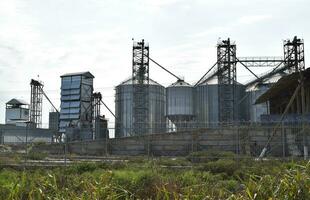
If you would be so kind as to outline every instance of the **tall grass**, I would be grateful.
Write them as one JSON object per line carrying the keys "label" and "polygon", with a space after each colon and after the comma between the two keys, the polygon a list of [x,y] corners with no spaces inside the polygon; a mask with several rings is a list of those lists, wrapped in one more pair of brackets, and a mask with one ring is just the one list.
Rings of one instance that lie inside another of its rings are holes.
{"label": "tall grass", "polygon": [[[310,199],[310,164],[305,162],[287,162],[273,161],[261,162],[235,161],[227,159],[211,161],[189,168],[167,168],[162,167],[162,162],[167,163],[167,160],[158,162],[141,161],[124,164],[78,164],[65,169],[61,168],[56,168],[48,170],[42,169],[20,171],[9,169],[2,169],[0,172],[0,199],[96,199],[247,199],[251,200],[256,199]],[[181,167],[185,163],[177,161]],[[140,165],[144,167],[136,167]]]}

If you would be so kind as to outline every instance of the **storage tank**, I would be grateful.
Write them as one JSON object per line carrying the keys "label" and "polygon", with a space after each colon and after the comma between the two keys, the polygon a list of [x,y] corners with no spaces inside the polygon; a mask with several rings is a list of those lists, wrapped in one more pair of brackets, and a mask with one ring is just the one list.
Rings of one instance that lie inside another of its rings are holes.
{"label": "storage tank", "polygon": [[257,123],[261,122],[261,115],[265,114],[269,114],[268,107],[269,107],[269,103],[268,102],[259,104],[255,104],[255,101],[264,93],[269,89],[271,85],[270,84],[266,84],[260,83],[262,84],[258,84],[251,88],[247,88],[246,94],[247,94],[247,102],[248,111],[247,109],[248,119],[250,122]]}
{"label": "storage tank", "polygon": [[205,84],[207,83],[196,86],[194,90],[194,100],[195,104],[194,105],[196,121],[197,127],[201,128],[210,126],[218,123],[219,114],[218,108],[219,110],[218,99],[218,85],[216,84]]}
{"label": "storage tank", "polygon": [[[197,85],[194,89],[194,109],[197,127],[201,128],[219,126],[219,105],[218,84],[214,84],[202,83],[204,84]],[[245,90],[245,86],[241,84],[237,83],[235,86],[235,106],[234,110],[235,122],[246,121],[246,109]]]}
{"label": "storage tank", "polygon": [[[130,79],[125,81],[119,85],[115,87],[116,92],[115,101],[115,112],[116,116],[115,127],[115,137],[123,137],[136,135],[133,124],[133,118],[135,117],[133,113],[133,86],[132,79]],[[149,120],[148,125],[148,131],[143,134],[158,133],[162,133],[166,131],[165,110],[166,97],[165,92],[165,88],[161,85],[154,81],[150,79],[149,81],[149,85],[142,85],[148,92],[148,116]]]}
{"label": "storage tank", "polygon": [[[167,109],[167,117],[172,123],[178,131],[187,129],[192,127],[193,123],[194,116],[193,93],[193,87],[189,84],[185,82],[182,80],[178,80],[178,81],[172,84],[166,88],[166,93],[167,99],[166,97],[167,106],[166,111]],[[170,125],[169,125],[169,130],[174,127]]]}

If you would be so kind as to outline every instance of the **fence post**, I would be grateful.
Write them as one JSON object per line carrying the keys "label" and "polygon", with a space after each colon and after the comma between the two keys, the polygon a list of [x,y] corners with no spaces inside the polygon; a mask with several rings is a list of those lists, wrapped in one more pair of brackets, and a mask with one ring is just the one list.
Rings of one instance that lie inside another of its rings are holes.
{"label": "fence post", "polygon": [[285,133],[284,122],[282,121],[281,133],[283,134],[281,134],[282,140],[282,159],[284,160],[286,155],[285,152]]}
{"label": "fence post", "polygon": [[239,158],[240,154],[239,156],[240,150],[240,139],[239,130],[239,126],[237,126],[237,141],[236,142],[237,146],[236,144],[237,149],[236,147],[237,157],[237,161],[239,164]]}
{"label": "fence post", "polygon": [[107,130],[106,132],[105,136],[106,134],[105,141],[105,154],[107,158],[108,154],[108,147],[109,143],[108,145],[109,141],[109,137],[108,139],[109,134],[108,136],[109,132]]}
{"label": "fence post", "polygon": [[66,168],[67,166],[67,144],[68,146],[67,142],[68,144],[67,140],[68,142],[67,137],[67,133],[65,133],[65,143],[64,147],[65,147],[64,151],[65,155],[64,154],[65,158],[65,161],[64,159],[65,165]]}
{"label": "fence post", "polygon": [[4,144],[3,137],[3,132],[1,128],[0,130],[0,144]]}

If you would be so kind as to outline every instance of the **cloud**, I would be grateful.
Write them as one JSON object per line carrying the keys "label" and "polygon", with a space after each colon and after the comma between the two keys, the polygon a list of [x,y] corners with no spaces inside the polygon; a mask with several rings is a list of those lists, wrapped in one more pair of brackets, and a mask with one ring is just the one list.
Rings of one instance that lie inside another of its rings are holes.
{"label": "cloud", "polygon": [[265,15],[255,15],[243,16],[239,18],[236,20],[232,20],[232,21],[221,26],[214,26],[207,29],[203,31],[189,35],[189,37],[194,38],[199,37],[203,37],[215,34],[217,35],[221,35],[223,33],[232,32],[233,29],[237,29],[242,27],[251,25],[264,21],[268,20],[272,18],[272,15],[267,14]]}
{"label": "cloud", "polygon": [[143,0],[142,2],[147,6],[158,7],[156,8],[160,7],[163,7],[172,5],[177,3],[181,1],[182,0]]}
{"label": "cloud", "polygon": [[251,16],[244,16],[238,19],[237,22],[238,25],[247,25],[252,24],[263,21],[267,20],[272,18],[272,15],[253,15]]}

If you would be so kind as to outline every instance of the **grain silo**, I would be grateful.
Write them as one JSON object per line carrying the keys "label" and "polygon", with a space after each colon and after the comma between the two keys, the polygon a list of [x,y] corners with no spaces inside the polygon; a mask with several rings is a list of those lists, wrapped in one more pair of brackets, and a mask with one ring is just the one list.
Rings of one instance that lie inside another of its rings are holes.
{"label": "grain silo", "polygon": [[252,87],[247,89],[246,93],[247,95],[247,102],[246,100],[248,111],[248,117],[247,117],[250,122],[258,123],[261,122],[261,115],[267,114],[269,113],[268,109],[269,103],[267,102],[265,103],[255,104],[256,100],[264,93],[270,88],[270,84],[259,83]]}
{"label": "grain silo", "polygon": [[[123,82],[115,88],[116,92],[115,101],[115,108],[116,120],[115,124],[116,132],[116,137],[123,137],[137,135],[139,134],[139,127],[135,126],[133,122],[135,117],[133,104],[134,98],[133,99],[134,89],[134,85],[132,79],[130,79]],[[165,132],[166,128],[165,119],[165,88],[161,85],[154,81],[150,79],[148,85],[144,85],[142,89],[148,93],[148,102],[145,103],[148,105],[148,109],[147,118],[149,119],[146,123],[148,124],[141,124],[145,127],[147,127],[147,131],[141,134],[157,133],[161,133]]]}
{"label": "grain silo", "polygon": [[141,42],[133,42],[133,49],[132,72],[132,78],[128,79],[116,87],[116,98],[115,109],[116,113],[115,132],[115,137],[121,137],[137,135],[141,135],[164,132],[166,127],[165,120],[165,88],[149,78],[149,45],[142,40]]}
{"label": "grain silo", "polygon": [[172,84],[166,88],[166,93],[167,99],[166,97],[167,107],[167,115],[168,121],[169,119],[172,124],[172,126],[169,126],[169,129],[174,125],[177,131],[184,130],[185,130],[192,127],[193,123],[194,116],[193,93],[193,87],[189,84],[185,82],[182,80],[178,80],[178,81]]}
{"label": "grain silo", "polygon": [[[221,122],[220,117],[220,101],[219,90],[219,84],[213,84],[203,83],[196,86],[194,90],[194,105],[196,122],[197,126],[201,128],[218,126]],[[234,97],[233,101],[234,105],[232,109],[233,109],[233,117],[230,121],[235,123],[237,122],[241,122],[246,120],[246,101],[244,100],[245,94],[245,86],[239,83],[234,85],[227,85],[224,87],[235,87],[234,92]]]}

